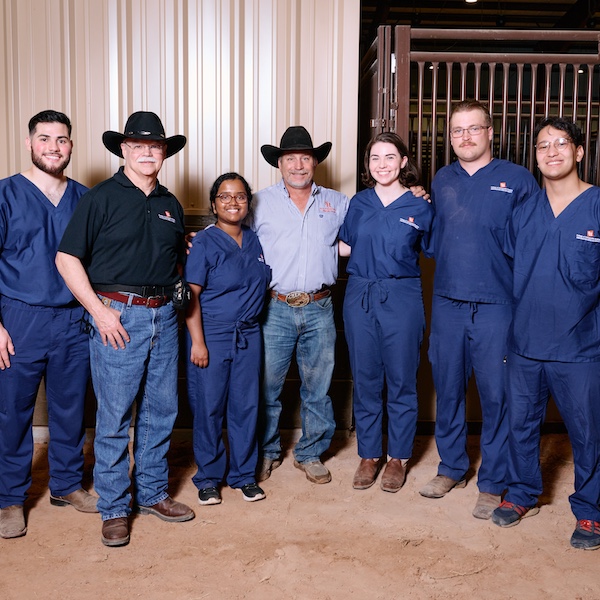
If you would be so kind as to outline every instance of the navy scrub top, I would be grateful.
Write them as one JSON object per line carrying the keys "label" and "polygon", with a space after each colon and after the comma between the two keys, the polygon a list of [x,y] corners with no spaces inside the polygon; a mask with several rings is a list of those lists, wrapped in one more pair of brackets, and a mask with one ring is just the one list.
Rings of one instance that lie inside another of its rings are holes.
{"label": "navy scrub top", "polygon": [[510,222],[505,239],[505,252],[514,259],[514,317],[509,340],[509,348],[516,353],[533,359],[572,362],[590,362],[600,360],[600,187],[591,187],[576,198],[555,218],[545,191],[541,191],[533,198],[516,209]]}
{"label": "navy scrub top", "polygon": [[256,320],[263,307],[267,289],[271,276],[271,270],[265,263],[262,248],[256,235],[249,227],[243,226],[243,238],[241,247],[226,233],[213,225],[211,225],[194,237],[185,268],[185,280],[203,287],[200,299],[203,319],[232,324],[243,322],[250,323]]}
{"label": "navy scrub top", "polygon": [[368,279],[420,277],[419,256],[421,249],[428,256],[431,227],[434,215],[432,206],[426,201],[407,192],[385,207],[372,187],[357,193],[350,202],[349,209],[339,235],[340,239],[352,247],[347,269],[347,273]]}

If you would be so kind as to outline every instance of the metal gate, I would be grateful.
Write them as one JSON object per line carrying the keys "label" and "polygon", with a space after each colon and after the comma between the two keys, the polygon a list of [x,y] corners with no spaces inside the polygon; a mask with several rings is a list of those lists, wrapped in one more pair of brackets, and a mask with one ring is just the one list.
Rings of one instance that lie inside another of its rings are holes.
{"label": "metal gate", "polygon": [[[361,125],[359,129],[359,155],[371,136],[385,130],[395,131],[406,141],[421,169],[424,185],[428,187],[436,171],[451,161],[451,149],[446,130],[447,117],[453,102],[469,98],[481,100],[489,105],[494,128],[493,155],[523,165],[535,173],[535,160],[531,134],[537,121],[547,116],[558,115],[574,121],[581,127],[586,139],[585,152],[580,175],[586,181],[600,186],[600,31],[539,31],[413,29],[407,26],[380,26],[377,37],[361,63]],[[475,43],[477,52],[431,49],[443,39],[447,47]],[[492,43],[508,45],[511,51],[485,50]],[[518,48],[536,46],[536,51],[521,52]]]}

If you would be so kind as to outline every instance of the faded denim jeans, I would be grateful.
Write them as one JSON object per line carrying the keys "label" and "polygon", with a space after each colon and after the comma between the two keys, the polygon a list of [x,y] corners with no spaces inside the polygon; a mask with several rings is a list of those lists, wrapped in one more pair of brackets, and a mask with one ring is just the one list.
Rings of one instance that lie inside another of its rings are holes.
{"label": "faded denim jeans", "polygon": [[335,430],[335,424],[331,399],[328,394],[333,372],[336,334],[331,296],[298,308],[291,307],[276,299],[271,299],[267,306],[262,326],[264,353],[264,371],[261,389],[260,424],[260,438],[261,452],[264,457],[274,459],[279,457],[281,452],[281,442],[279,430],[279,421],[282,409],[281,393],[295,349],[301,383],[300,391],[301,401],[300,411],[302,434],[294,450],[295,459],[301,463],[315,462],[328,449]]}
{"label": "faded denim jeans", "polygon": [[92,378],[98,405],[96,421],[94,483],[99,497],[98,508],[103,520],[129,516],[131,499],[129,472],[128,430],[131,423],[134,403],[137,399],[133,453],[134,458],[133,479],[136,505],[151,506],[168,497],[168,466],[166,456],[178,407],[177,381],[178,371],[178,332],[176,314],[171,303],[153,309],[142,306],[132,306],[112,301],[111,307],[121,312],[121,323],[131,338],[125,349],[115,349],[110,345],[104,346],[100,335],[95,327],[90,342],[90,351]]}

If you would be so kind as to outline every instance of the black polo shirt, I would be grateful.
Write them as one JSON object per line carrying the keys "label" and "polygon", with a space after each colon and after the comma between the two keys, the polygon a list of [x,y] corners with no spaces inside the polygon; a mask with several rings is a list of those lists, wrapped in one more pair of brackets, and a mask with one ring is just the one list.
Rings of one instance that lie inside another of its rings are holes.
{"label": "black polo shirt", "polygon": [[95,289],[102,289],[102,285],[157,286],[171,286],[178,280],[177,264],[185,262],[184,221],[183,209],[173,194],[157,182],[156,187],[148,197],[127,178],[122,167],[113,177],[95,186],[82,196],[66,229],[58,249],[63,252],[80,258]]}

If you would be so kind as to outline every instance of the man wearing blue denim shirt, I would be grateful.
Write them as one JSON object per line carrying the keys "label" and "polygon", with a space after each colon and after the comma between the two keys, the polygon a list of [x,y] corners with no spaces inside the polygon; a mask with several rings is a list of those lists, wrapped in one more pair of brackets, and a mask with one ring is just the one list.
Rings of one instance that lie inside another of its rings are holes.
{"label": "man wearing blue denim shirt", "polygon": [[102,517],[102,542],[107,546],[122,546],[129,542],[129,516],[131,509],[128,442],[133,405],[136,400],[133,483],[135,508],[142,514],[152,514],[165,521],[180,522],[195,518],[191,508],[170,498],[168,491],[168,467],[166,456],[178,406],[177,386],[178,333],[176,316],[171,297],[179,277],[178,266],[184,260],[183,209],[175,197],[157,181],[163,160],[183,149],[187,139],[179,134],[166,139],[161,121],[155,113],[137,112],[129,117],[123,134],[110,131],[104,133],[103,142],[108,150],[126,161],[112,178],[100,183],[83,196],[63,236],[56,259],[56,264],[68,287],[89,313],[93,327],[90,343],[92,378],[98,403],[95,443],[95,486],[99,496],[98,507]]}
{"label": "man wearing blue denim shirt", "polygon": [[265,261],[272,267],[272,287],[262,326],[264,346],[264,373],[262,385],[259,435],[262,456],[257,475],[259,481],[265,480],[281,463],[281,444],[279,430],[279,420],[282,408],[281,392],[295,350],[301,381],[301,408],[302,434],[294,450],[294,465],[305,472],[307,479],[314,483],[324,484],[331,480],[331,474],[321,461],[321,456],[329,447],[335,428],[332,403],[328,393],[333,371],[336,333],[330,287],[336,282],[338,267],[337,235],[346,214],[349,200],[344,194],[316,185],[313,180],[315,167],[327,157],[331,149],[330,141],[314,149],[310,135],[304,127],[296,126],[287,129],[281,139],[280,147],[265,145],[260,149],[269,164],[280,169],[283,180],[255,194],[251,225],[258,236],[264,251]]}

